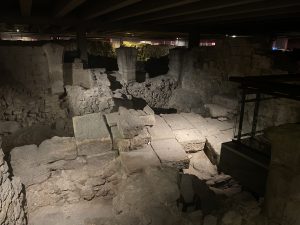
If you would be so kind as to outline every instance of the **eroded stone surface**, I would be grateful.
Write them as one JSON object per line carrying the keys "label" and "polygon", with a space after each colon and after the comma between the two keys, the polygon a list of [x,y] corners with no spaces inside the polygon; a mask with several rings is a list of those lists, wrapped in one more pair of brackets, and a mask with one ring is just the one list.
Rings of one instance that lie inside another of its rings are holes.
{"label": "eroded stone surface", "polygon": [[163,118],[157,115],[155,115],[156,124],[153,127],[149,127],[148,130],[151,136],[151,140],[169,139],[174,138],[175,138],[174,134],[173,134],[172,130],[168,125]]}
{"label": "eroded stone surface", "polygon": [[160,166],[160,162],[157,156],[150,145],[145,145],[144,148],[128,152],[120,152],[120,158],[122,165],[125,167],[126,171],[130,174],[136,172],[141,171],[149,167],[158,167]]}
{"label": "eroded stone surface", "polygon": [[0,148],[0,207],[0,224],[7,225],[27,225],[26,214],[25,216],[26,209],[24,203],[25,199],[24,194],[22,189],[22,185],[19,178],[15,177],[10,177],[9,169],[7,164],[3,157],[5,156]]}
{"label": "eroded stone surface", "polygon": [[174,139],[166,139],[164,140],[156,140],[151,142],[151,145],[154,150],[158,156],[162,164],[162,165],[175,167],[179,169],[189,168],[189,160],[187,155],[181,145]]}
{"label": "eroded stone surface", "polygon": [[79,116],[73,117],[74,132],[79,155],[84,155],[97,154],[103,152],[112,150],[112,143],[111,138],[102,114],[100,113],[95,113],[93,114],[88,114],[83,116]]}
{"label": "eroded stone surface", "polygon": [[184,118],[184,117],[179,114],[161,114],[162,117],[167,123],[171,128],[173,130],[191,129],[194,127]]}
{"label": "eroded stone surface", "polygon": [[186,129],[182,130],[176,130],[175,129],[174,134],[178,142],[183,146],[185,151],[188,152],[195,152],[203,150],[206,140],[204,136],[198,130],[194,129]]}

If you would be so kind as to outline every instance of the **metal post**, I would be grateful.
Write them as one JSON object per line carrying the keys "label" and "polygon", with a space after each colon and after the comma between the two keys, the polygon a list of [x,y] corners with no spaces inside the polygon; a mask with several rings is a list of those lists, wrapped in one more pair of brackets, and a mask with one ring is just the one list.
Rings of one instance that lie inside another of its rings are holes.
{"label": "metal post", "polygon": [[241,140],[242,132],[243,123],[244,115],[245,104],[246,96],[246,90],[243,90],[242,93],[241,105],[240,112],[240,117],[239,122],[238,133],[237,140],[239,141]]}
{"label": "metal post", "polygon": [[257,123],[258,119],[259,106],[260,102],[260,93],[257,93],[256,96],[255,106],[254,111],[252,125],[251,137],[253,138],[255,136]]}

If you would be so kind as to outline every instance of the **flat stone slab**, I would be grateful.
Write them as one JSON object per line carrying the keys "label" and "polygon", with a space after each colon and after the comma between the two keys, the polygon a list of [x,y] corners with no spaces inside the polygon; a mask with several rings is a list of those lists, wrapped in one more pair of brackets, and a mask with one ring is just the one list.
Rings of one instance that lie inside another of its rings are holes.
{"label": "flat stone slab", "polygon": [[194,128],[193,127],[184,117],[179,114],[162,114],[161,116],[167,123],[171,128],[173,130],[190,129]]}
{"label": "flat stone slab", "polygon": [[39,163],[52,163],[59,160],[72,160],[76,158],[77,156],[77,149],[76,145],[75,138],[71,137],[58,137],[54,137],[46,140],[42,142],[39,146],[38,154],[40,155]]}
{"label": "flat stone slab", "polygon": [[119,118],[119,114],[118,112],[114,112],[114,113],[105,114],[106,120],[109,127],[117,126],[117,125]]}
{"label": "flat stone slab", "polygon": [[154,126],[150,127],[148,127],[148,130],[150,134],[152,142],[154,140],[171,139],[173,138],[174,139],[175,137],[173,133],[171,128],[168,125],[163,118],[157,115],[155,115],[155,121],[156,121]]}
{"label": "flat stone slab", "polygon": [[22,183],[27,187],[34,184],[40,183],[48,179],[50,175],[50,171],[46,164],[40,164],[39,159],[39,154],[38,147],[35,145],[24,145],[26,146],[17,147],[11,150],[10,154],[11,158],[10,164],[13,169],[14,176],[16,176],[20,178]]}
{"label": "flat stone slab", "polygon": [[74,132],[75,138],[88,139],[108,138],[110,135],[105,122],[102,114],[100,113],[91,113],[93,114],[88,114],[81,116],[77,116],[73,117],[73,122]]}
{"label": "flat stone slab", "polygon": [[131,174],[136,172],[141,171],[149,167],[158,167],[161,165],[159,160],[157,156],[153,150],[150,145],[145,145],[145,147],[144,148],[128,152],[121,152],[120,154],[120,158],[121,162],[127,173]]}
{"label": "flat stone slab", "polygon": [[232,137],[227,133],[229,132],[222,132],[217,135],[213,135],[206,137],[207,140],[204,151],[212,163],[216,165],[219,163],[220,154],[221,150],[222,143],[228,142],[232,140]]}
{"label": "flat stone slab", "polygon": [[207,121],[200,115],[195,113],[180,113],[181,117],[182,115],[193,127],[193,124],[206,124]]}
{"label": "flat stone slab", "polygon": [[179,169],[184,169],[189,167],[189,160],[187,155],[185,151],[181,145],[175,140],[177,139],[167,139],[163,140],[156,140],[151,142],[151,145],[154,150],[158,156],[162,164],[168,166],[175,167]]}
{"label": "flat stone slab", "polygon": [[103,117],[101,113],[94,113],[92,114],[88,114],[86,115],[73,117],[73,121],[74,133],[76,139],[76,143],[78,150],[78,155],[89,155],[98,154],[106,151],[110,151],[112,148],[112,144],[111,137]]}
{"label": "flat stone slab", "polygon": [[177,140],[183,147],[186,152],[195,152],[203,150],[205,145],[206,140],[202,133],[200,132],[196,129],[186,129],[182,130],[176,130],[175,129],[174,134]]}

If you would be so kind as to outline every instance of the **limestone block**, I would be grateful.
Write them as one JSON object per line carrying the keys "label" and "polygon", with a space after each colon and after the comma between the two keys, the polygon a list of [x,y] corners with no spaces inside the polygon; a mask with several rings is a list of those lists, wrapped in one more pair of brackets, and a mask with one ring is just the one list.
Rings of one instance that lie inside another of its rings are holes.
{"label": "limestone block", "polygon": [[39,147],[40,163],[52,163],[59,160],[72,160],[76,158],[77,156],[77,152],[75,138],[71,137],[58,137],[56,136],[52,138],[44,141],[39,145]]}
{"label": "limestone block", "polygon": [[144,125],[141,121],[137,116],[133,115],[126,109],[122,107],[119,108],[120,116],[117,126],[121,134],[124,138],[132,138],[140,133],[144,127]]}
{"label": "limestone block", "polygon": [[172,130],[168,125],[163,118],[157,115],[155,115],[155,119],[156,121],[154,126],[148,128],[149,134],[150,132],[151,140],[171,139],[176,137],[174,135],[172,131]]}
{"label": "limestone block", "polygon": [[150,145],[145,145],[144,148],[128,152],[121,152],[120,155],[121,162],[123,166],[129,174],[143,170],[146,168],[151,167],[158,167],[160,166],[160,162]]}
{"label": "limestone block", "polygon": [[119,69],[119,73],[121,74],[122,78],[122,80],[126,83],[137,80],[136,79],[136,69],[137,53],[137,49],[133,48],[126,47],[123,47],[116,49],[117,55],[117,61]]}
{"label": "limestone block", "polygon": [[150,143],[151,139],[151,137],[146,128],[144,128],[139,135],[136,136],[131,139],[130,140],[130,149],[136,149],[143,146],[144,145]]}
{"label": "limestone block", "polygon": [[143,109],[144,112],[148,115],[155,115],[154,111],[148,106],[150,105],[146,105]]}
{"label": "limestone block", "polygon": [[194,127],[184,118],[184,117],[179,114],[161,114],[162,117],[167,123],[171,128],[173,130],[191,129]]}
{"label": "limestone block", "polygon": [[26,187],[35,184],[40,183],[48,179],[50,175],[50,171],[46,164],[40,164],[39,159],[40,161],[38,147],[35,145],[27,145],[25,146],[13,148],[10,153],[11,157],[11,166],[13,169],[14,175],[20,177],[21,181],[25,186]]}
{"label": "limestone block", "polygon": [[89,69],[85,69],[83,68],[83,64],[80,60],[76,59],[72,65],[72,85],[83,86],[81,87],[88,88],[88,89],[93,87],[94,83],[94,82],[91,70]]}
{"label": "limestone block", "polygon": [[119,113],[117,112],[112,112],[114,113],[105,114],[106,119],[107,123],[109,126],[110,127],[117,126],[117,125],[119,118]]}
{"label": "limestone block", "polygon": [[64,87],[63,78],[63,55],[64,47],[56,44],[48,43],[43,46],[43,50],[46,54],[49,68],[49,74],[51,86],[51,90],[52,94],[60,94],[64,92],[64,90],[63,85]]}
{"label": "limestone block", "polygon": [[111,130],[113,142],[113,149],[115,150],[119,150],[119,152],[125,152],[130,150],[130,139],[124,139],[119,131],[117,126],[113,126],[112,128],[111,126]]}
{"label": "limestone block", "polygon": [[204,136],[196,129],[184,129],[182,130],[175,130],[174,133],[175,137],[179,143],[183,146],[185,151],[188,152],[195,152],[203,150],[206,140]]}
{"label": "limestone block", "polygon": [[184,169],[189,167],[189,159],[186,153],[180,144],[174,139],[167,139],[163,140],[156,140],[151,142],[151,145],[154,150],[158,156],[162,164],[168,166],[175,167],[178,169]]}
{"label": "limestone block", "polygon": [[78,155],[84,155],[97,154],[103,152],[112,150],[112,143],[110,135],[103,117],[101,113],[94,113],[92,114],[88,114],[86,115],[73,117],[73,121],[74,133],[78,150]]}
{"label": "limestone block", "polygon": [[219,161],[222,143],[228,142],[232,140],[232,136],[227,132],[222,132],[216,135],[211,135],[206,137],[207,141],[205,145],[205,146],[204,150],[211,162],[216,165]]}

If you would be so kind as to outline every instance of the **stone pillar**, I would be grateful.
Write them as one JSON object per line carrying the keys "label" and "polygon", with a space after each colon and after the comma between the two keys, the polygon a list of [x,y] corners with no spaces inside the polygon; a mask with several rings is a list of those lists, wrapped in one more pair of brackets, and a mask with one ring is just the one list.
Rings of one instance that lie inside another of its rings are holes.
{"label": "stone pillar", "polygon": [[168,74],[175,77],[178,80],[180,80],[183,61],[183,58],[185,50],[184,49],[174,48],[176,49],[171,49],[169,52],[169,63],[168,65],[169,69]]}
{"label": "stone pillar", "polygon": [[72,62],[72,85],[83,86],[81,87],[88,88],[88,89],[92,87],[94,82],[93,81],[92,74],[90,69],[85,69],[84,70],[82,61],[80,59],[76,59],[75,59],[73,64]]}
{"label": "stone pillar", "polygon": [[88,64],[88,58],[87,45],[86,32],[83,28],[79,28],[77,32],[77,48],[80,54],[80,58],[85,65]]}
{"label": "stone pillar", "polygon": [[47,57],[48,65],[49,69],[49,73],[51,92],[53,94],[61,94],[64,92],[63,73],[63,55],[64,47],[60,45],[50,43],[43,45],[43,49]]}
{"label": "stone pillar", "polygon": [[121,73],[122,79],[125,83],[131,82],[136,80],[136,71],[137,53],[137,49],[130,47],[121,47],[116,50],[117,54],[117,59],[119,70],[120,75]]}
{"label": "stone pillar", "polygon": [[289,124],[273,128],[266,132],[267,136],[271,142],[272,148],[272,153],[267,184],[264,208],[264,212],[269,219],[271,224],[300,224],[300,188],[299,190],[300,182],[300,124]]}

